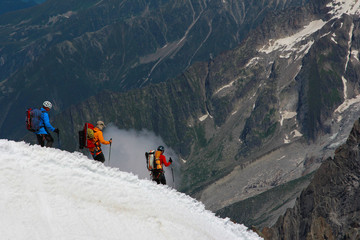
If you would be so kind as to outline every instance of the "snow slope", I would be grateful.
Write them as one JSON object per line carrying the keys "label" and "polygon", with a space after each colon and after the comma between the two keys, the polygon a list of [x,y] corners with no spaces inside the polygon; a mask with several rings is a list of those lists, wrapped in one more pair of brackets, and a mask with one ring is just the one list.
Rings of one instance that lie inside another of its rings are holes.
{"label": "snow slope", "polygon": [[16,142],[0,139],[0,150],[1,154],[0,163],[0,232],[1,238],[6,240],[29,239],[59,240],[64,239],[84,240],[121,239],[158,239],[197,239],[227,239],[232,240],[236,239],[251,240],[260,239],[255,233],[248,231],[245,226],[233,223],[227,219],[218,218],[212,212],[205,210],[203,204],[169,187],[157,185],[150,181],[141,179],[130,173],[123,172],[116,168],[110,168],[94,161],[79,153],[71,153],[51,148],[42,148],[37,145],[33,146],[22,142]]}

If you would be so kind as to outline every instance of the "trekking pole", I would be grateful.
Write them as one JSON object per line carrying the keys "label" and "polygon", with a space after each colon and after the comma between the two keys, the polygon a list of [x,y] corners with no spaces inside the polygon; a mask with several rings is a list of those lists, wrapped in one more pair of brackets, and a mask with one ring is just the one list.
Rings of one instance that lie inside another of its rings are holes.
{"label": "trekking pole", "polygon": [[[110,160],[111,152],[111,148],[112,142],[110,142],[109,156],[109,160],[108,163],[110,167]],[[109,139],[112,140],[112,139],[113,138]]]}
{"label": "trekking pole", "polygon": [[61,142],[59,137],[59,133],[57,133],[58,143],[59,149],[61,149]]}
{"label": "trekking pole", "polygon": [[173,167],[171,166],[172,177],[173,181],[174,189],[175,187],[174,174]]}

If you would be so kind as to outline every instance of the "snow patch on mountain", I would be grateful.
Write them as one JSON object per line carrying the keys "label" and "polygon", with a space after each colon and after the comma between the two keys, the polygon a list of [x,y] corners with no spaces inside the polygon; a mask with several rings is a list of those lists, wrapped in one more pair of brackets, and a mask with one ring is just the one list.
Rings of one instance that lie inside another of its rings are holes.
{"label": "snow patch on mountain", "polygon": [[[269,54],[272,52],[280,50],[284,52],[287,51],[296,51],[298,48],[295,47],[296,44],[304,40],[309,36],[322,28],[322,27],[327,23],[322,20],[316,20],[311,22],[300,31],[293,35],[281,39],[273,40],[275,39],[270,39],[267,45],[263,46],[259,51],[264,53]],[[310,49],[311,45],[306,47]],[[302,48],[301,46],[300,49]]]}
{"label": "snow patch on mountain", "polygon": [[[353,104],[360,103],[360,95],[358,95],[354,98],[350,99],[346,99],[334,112],[340,114],[344,112],[346,110],[350,108]],[[342,119],[341,115],[339,115],[337,120],[338,122]]]}
{"label": "snow patch on mountain", "polygon": [[354,15],[360,15],[360,0],[334,0],[328,4],[327,3],[327,7],[331,8],[330,12],[329,10],[329,14],[333,15],[333,18],[338,18],[342,16],[343,14]]}
{"label": "snow patch on mountain", "polygon": [[229,83],[221,87],[217,90],[215,91],[214,95],[218,93],[227,88],[232,87],[235,81],[236,80],[232,81]]}
{"label": "snow patch on mountain", "polygon": [[[282,51],[283,53],[281,57],[284,58],[288,58],[290,55],[290,53],[285,54],[288,51],[296,52],[295,51],[301,52],[305,51],[305,55],[312,45],[314,41],[311,41],[297,48],[296,45],[307,38],[314,33],[321,29],[327,22],[320,19],[311,22],[300,31],[293,35],[280,39],[270,39],[268,43],[258,51],[268,54],[275,51]],[[355,15],[360,15],[360,0],[349,0],[345,1],[341,0],[334,0],[326,6],[330,8],[329,14],[333,15],[332,19],[341,17],[344,14]],[[330,39],[336,43],[335,36]]]}
{"label": "snow patch on mountain", "polygon": [[281,127],[283,125],[283,121],[286,119],[290,119],[296,117],[297,113],[297,112],[281,111],[280,112],[281,117],[280,122]]}
{"label": "snow patch on mountain", "polygon": [[359,50],[353,49],[352,48],[351,55],[358,63],[360,61],[359,58]]}
{"label": "snow patch on mountain", "polygon": [[295,139],[293,138],[301,137],[304,135],[302,134],[297,130],[294,130],[289,133],[291,134],[285,134],[284,143],[287,144],[291,143],[291,140]]}
{"label": "snow patch on mountain", "polygon": [[49,17],[48,24],[47,22],[48,26],[50,24],[54,24],[61,20],[61,18],[65,18],[67,19],[76,14],[78,13],[72,11],[68,11],[68,12],[54,16]]}

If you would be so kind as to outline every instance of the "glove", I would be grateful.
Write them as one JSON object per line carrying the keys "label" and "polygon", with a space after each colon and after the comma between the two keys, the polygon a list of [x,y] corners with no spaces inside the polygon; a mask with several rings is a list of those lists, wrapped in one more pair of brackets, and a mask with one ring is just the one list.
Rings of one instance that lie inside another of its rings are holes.
{"label": "glove", "polygon": [[173,161],[170,156],[169,162],[172,163]]}
{"label": "glove", "polygon": [[112,144],[112,139],[109,140],[110,144]]}
{"label": "glove", "polygon": [[53,131],[58,134],[59,134],[59,129],[57,128]]}

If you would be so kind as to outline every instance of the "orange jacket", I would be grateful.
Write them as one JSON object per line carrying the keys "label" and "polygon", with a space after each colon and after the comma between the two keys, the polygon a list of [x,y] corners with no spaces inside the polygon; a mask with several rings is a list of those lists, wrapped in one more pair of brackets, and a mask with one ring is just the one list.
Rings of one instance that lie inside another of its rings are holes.
{"label": "orange jacket", "polygon": [[111,144],[109,143],[111,142],[104,140],[102,131],[99,128],[95,127],[94,130],[94,139],[95,143],[98,142],[102,143],[100,144],[104,144],[106,145]]}
{"label": "orange jacket", "polygon": [[101,144],[105,144],[106,145],[110,144],[110,142],[105,140],[104,140],[102,131],[99,128],[95,127],[94,130],[94,137],[93,139],[95,146],[94,148],[89,148],[89,152],[94,153],[96,147],[97,148],[96,155],[100,154],[102,152],[101,149]]}

